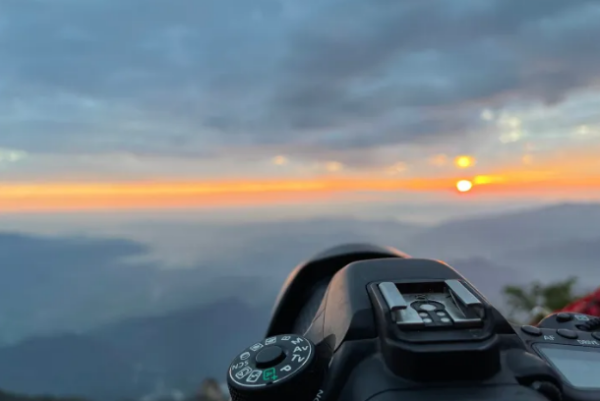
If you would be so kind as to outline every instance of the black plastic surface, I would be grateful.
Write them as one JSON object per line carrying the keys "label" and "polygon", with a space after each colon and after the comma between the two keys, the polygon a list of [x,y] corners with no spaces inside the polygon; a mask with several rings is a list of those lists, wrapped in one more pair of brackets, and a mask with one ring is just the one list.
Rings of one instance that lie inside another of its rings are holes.
{"label": "black plastic surface", "polygon": [[401,279],[406,280],[414,280],[426,278],[439,279],[462,278],[455,270],[448,266],[432,260],[412,259],[384,259],[355,262],[347,266],[334,275],[324,303],[323,333],[324,337],[332,336],[335,340],[333,347],[334,351],[345,341],[373,338],[377,336],[372,304],[367,289],[369,283]]}
{"label": "black plastic surface", "polygon": [[600,330],[600,317],[591,317],[590,315],[590,320],[586,322],[579,324],[575,325],[578,330],[593,332],[591,331],[596,331]]}
{"label": "black plastic surface", "polygon": [[[542,328],[542,336],[531,336],[519,331],[519,335],[525,346],[529,351],[541,357],[536,348],[545,344],[556,346],[574,347],[579,350],[588,348],[592,351],[600,351],[600,341],[594,338],[591,333],[579,331],[577,339],[569,339],[558,335],[555,327]],[[560,375],[552,369],[550,369],[555,378],[554,381],[559,384],[563,391],[564,400],[595,401],[600,400],[600,391],[581,390],[573,387],[561,380]],[[554,326],[569,326],[573,321],[558,323],[555,317],[551,316],[546,322],[548,326],[552,321]]]}
{"label": "black plastic surface", "polygon": [[541,321],[538,326],[544,328],[568,329],[578,331],[594,331],[593,327],[598,323],[600,328],[600,318],[592,316],[576,313],[568,313],[572,317],[569,319],[565,319],[562,317],[566,313],[557,313],[553,314],[550,314]]}
{"label": "black plastic surface", "polygon": [[[414,281],[455,279],[462,280],[462,276],[452,267],[436,261],[420,259],[384,259],[351,263],[333,276],[328,291],[310,331],[316,341],[320,340],[336,351],[325,392],[327,400],[356,401],[376,399],[386,392],[395,397],[401,396],[422,399],[429,385],[438,385],[443,380],[472,378],[477,384],[502,385],[507,388],[482,393],[486,398],[509,396],[524,400],[536,400],[545,398],[532,389],[525,387],[540,379],[552,383],[560,383],[556,375],[544,360],[526,351],[525,346],[505,319],[493,307],[489,311],[489,324],[488,329],[496,333],[491,337],[482,332],[479,342],[474,343],[471,347],[489,355],[486,369],[482,367],[476,351],[471,358],[458,350],[455,355],[449,354],[445,362],[436,369],[432,368],[439,360],[433,361],[426,356],[412,360],[397,354],[395,359],[399,363],[421,372],[408,378],[393,373],[383,359],[392,354],[384,343],[379,346],[380,354],[372,354],[373,341],[381,342],[385,335],[382,331],[391,326],[390,322],[377,327],[375,315],[385,308],[375,294],[373,303],[364,285],[386,281]],[[456,390],[456,399],[469,399],[471,386]],[[423,378],[426,373],[431,373],[430,382],[426,385],[416,377]],[[504,364],[494,358],[498,350],[503,350]],[[482,301],[487,302],[471,285],[465,283]],[[415,386],[423,388],[418,391],[407,391]],[[338,387],[340,383],[345,383],[343,390]],[[462,343],[457,349],[466,349]],[[446,387],[453,385],[447,382]],[[336,381],[332,385],[329,380]]]}
{"label": "black plastic surface", "polygon": [[328,400],[338,400],[342,391],[350,381],[350,378],[356,366],[377,352],[378,347],[378,343],[376,339],[369,339],[371,340],[351,341],[345,342],[337,351],[335,357],[330,363],[323,389]]}
{"label": "black plastic surface", "polygon": [[[316,293],[323,292],[323,283],[327,284],[333,275],[345,266],[355,261],[385,258],[408,258],[409,256],[396,249],[367,244],[349,244],[331,248],[317,255],[295,268],[286,281],[276,301],[270,324],[267,333],[267,337],[283,333],[304,331],[304,326],[309,326],[303,322],[309,322],[314,316],[310,311],[315,310],[323,300],[319,297],[312,297]],[[301,321],[297,322],[300,316]]]}
{"label": "black plastic surface", "polygon": [[[332,398],[326,400],[349,401],[356,401],[377,400],[384,396],[395,401],[402,400],[434,400],[451,401],[464,399],[482,401],[491,400],[496,401],[513,400],[513,398],[502,398],[508,396],[523,401],[534,401],[543,400],[536,391],[520,384],[514,377],[514,373],[505,363],[503,370],[491,379],[455,382],[441,381],[436,383],[412,381],[397,376],[387,369],[380,353],[372,355],[364,356],[358,364],[352,364],[353,368],[341,391]],[[539,377],[540,369],[536,370],[532,368],[532,372]],[[454,365],[447,365],[447,370],[457,369]],[[538,359],[538,366],[545,366],[544,362]],[[522,368],[516,365],[516,369]]]}
{"label": "black plastic surface", "polygon": [[534,336],[539,336],[542,334],[542,330],[539,328],[534,326],[528,325],[521,327],[521,331],[522,331],[527,334]]}
{"label": "black plastic surface", "polygon": [[570,339],[574,339],[578,338],[578,333],[575,331],[568,329],[558,329],[556,333],[562,337]]}
{"label": "black plastic surface", "polygon": [[535,390],[539,393],[543,395],[550,401],[563,401],[562,393],[560,389],[556,384],[544,381],[537,381],[532,383],[529,387]]}
{"label": "black plastic surface", "polygon": [[573,319],[573,315],[570,313],[559,313],[556,315],[557,321],[562,322],[567,322],[572,320]]}
{"label": "black plastic surface", "polygon": [[256,366],[262,369],[269,368],[278,364],[285,359],[286,355],[284,351],[281,347],[275,346],[270,346],[265,348],[256,355]]}
{"label": "black plastic surface", "polygon": [[513,374],[516,381],[523,385],[530,385],[534,382],[540,380],[554,383],[559,385],[560,381],[559,375],[553,371],[548,363],[536,355],[523,348],[514,348],[505,351],[504,362],[506,366]]}
{"label": "black plastic surface", "polygon": [[[381,294],[375,291],[375,283],[370,288],[372,296],[375,300],[376,319],[379,325],[378,330],[382,353],[390,369],[400,376],[414,380],[431,382],[463,379],[483,380],[497,373],[500,368],[499,340],[494,331],[494,321],[490,318],[486,319],[484,326],[480,328],[447,330],[440,331],[436,330],[402,331],[391,320],[389,311]],[[489,317],[491,310],[486,310]],[[454,366],[448,370],[447,366]]]}
{"label": "black plastic surface", "polygon": [[[413,259],[397,250],[369,245],[350,245],[329,249],[297,267],[290,276],[279,296],[268,332],[268,337],[288,332],[301,334],[314,343],[321,360],[327,361],[329,368],[321,388],[314,397],[308,397],[305,401],[396,401],[400,400],[481,401],[560,401],[562,391],[564,401],[587,401],[600,400],[599,392],[576,390],[565,383],[555,369],[536,350],[537,344],[550,343],[572,347],[600,349],[600,338],[593,333],[596,322],[577,314],[552,315],[542,321],[539,328],[512,326],[457,270],[442,262],[425,259]],[[485,318],[481,326],[462,329],[447,327],[417,331],[398,328],[377,284],[383,282],[394,282],[403,292],[405,284],[442,282],[449,279],[458,280],[482,303],[485,310]],[[563,338],[560,334],[572,337],[566,329],[577,331],[577,338]],[[586,325],[590,332],[581,331],[578,325]]]}
{"label": "black plastic surface", "polygon": [[379,393],[367,401],[470,401],[549,401],[545,396],[533,390],[517,385],[510,386],[494,386],[484,387],[480,386],[433,388],[423,388],[416,390],[391,390]]}

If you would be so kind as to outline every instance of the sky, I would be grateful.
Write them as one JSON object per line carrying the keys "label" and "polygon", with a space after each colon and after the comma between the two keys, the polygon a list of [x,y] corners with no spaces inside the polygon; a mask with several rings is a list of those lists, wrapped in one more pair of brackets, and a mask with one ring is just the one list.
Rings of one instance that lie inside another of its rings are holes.
{"label": "sky", "polygon": [[[264,0],[0,0],[0,214],[19,215],[121,211],[149,212],[200,209],[205,211],[258,208],[262,219],[276,209],[311,210],[326,214],[353,212],[372,215],[400,204],[463,212],[546,202],[600,200],[600,30],[600,4],[594,0],[456,0],[452,1]],[[460,180],[468,181],[465,194],[456,189]]]}

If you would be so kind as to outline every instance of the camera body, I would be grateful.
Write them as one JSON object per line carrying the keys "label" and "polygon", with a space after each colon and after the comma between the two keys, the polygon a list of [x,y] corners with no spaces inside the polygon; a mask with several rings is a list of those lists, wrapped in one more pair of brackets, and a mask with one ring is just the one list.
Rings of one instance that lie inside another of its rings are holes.
{"label": "camera body", "polygon": [[465,278],[455,269],[440,261],[411,258],[397,250],[368,245],[348,245],[329,250],[298,267],[290,276],[278,298],[266,339],[246,349],[235,358],[228,372],[228,383],[233,401],[265,400],[332,401],[458,400],[465,401],[497,400],[526,401],[585,401],[600,400],[600,320],[589,316],[563,313],[549,316],[537,327],[513,325]]}

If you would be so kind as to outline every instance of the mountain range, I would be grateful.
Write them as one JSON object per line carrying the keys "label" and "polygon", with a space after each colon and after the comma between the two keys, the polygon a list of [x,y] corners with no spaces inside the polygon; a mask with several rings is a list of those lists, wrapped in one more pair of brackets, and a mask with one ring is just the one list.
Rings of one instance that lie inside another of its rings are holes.
{"label": "mountain range", "polygon": [[191,394],[198,390],[205,377],[213,377],[224,380],[225,373],[236,352],[245,348],[248,342],[262,340],[270,311],[269,307],[259,308],[250,307],[236,298],[232,298],[205,306],[182,310],[158,316],[128,319],[94,330],[79,334],[68,333],[29,338],[15,345],[0,348],[0,388],[16,393],[40,395],[47,394],[65,396],[78,395],[90,400],[112,400],[135,399],[171,391],[175,389],[184,394]]}
{"label": "mountain range", "polygon": [[[444,259],[459,270],[496,305],[503,309],[502,286],[536,280],[551,281],[577,275],[584,291],[600,285],[600,270],[594,266],[600,252],[600,233],[595,222],[600,221],[600,204],[566,204],[539,209],[445,222],[432,226],[346,219],[295,221],[262,224],[212,225],[141,223],[135,227],[140,233],[153,235],[127,236],[120,238],[100,238],[89,236],[43,236],[21,233],[0,234],[0,360],[0,388],[18,393],[86,396],[91,399],[114,400],[156,393],[170,389],[193,391],[205,377],[221,378],[234,354],[251,342],[262,337],[273,301],[283,281],[294,265],[328,247],[346,242],[369,242],[396,247],[414,256]],[[184,259],[194,261],[180,268],[164,265],[154,256],[157,249],[189,252]]]}
{"label": "mountain range", "polygon": [[127,239],[114,239],[43,237],[9,233],[2,233],[0,238],[0,323],[3,329],[0,333],[0,344],[7,344],[29,336],[62,331],[77,332],[131,316],[152,315],[189,306],[210,303],[221,294],[248,294],[247,299],[257,294],[266,293],[272,296],[277,292],[274,285],[267,283],[271,291],[264,289],[260,277],[242,274],[227,280],[222,280],[207,276],[201,265],[193,269],[164,269],[155,264],[130,260],[146,253],[148,249],[143,245]]}
{"label": "mountain range", "polygon": [[407,246],[407,251],[444,259],[457,258],[474,255],[492,258],[518,251],[522,251],[557,244],[600,239],[600,229],[597,223],[600,219],[600,204],[562,204],[538,209],[532,209],[498,215],[448,221],[432,227],[409,239]]}

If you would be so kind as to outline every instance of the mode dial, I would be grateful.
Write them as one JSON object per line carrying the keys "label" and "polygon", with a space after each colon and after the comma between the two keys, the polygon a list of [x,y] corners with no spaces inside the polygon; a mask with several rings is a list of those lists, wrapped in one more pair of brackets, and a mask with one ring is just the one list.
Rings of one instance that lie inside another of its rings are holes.
{"label": "mode dial", "polygon": [[321,374],[314,345],[304,337],[296,335],[279,335],[264,340],[247,348],[236,357],[230,366],[227,379],[232,401],[279,401],[283,400],[296,401],[312,401],[318,391],[321,384]]}

